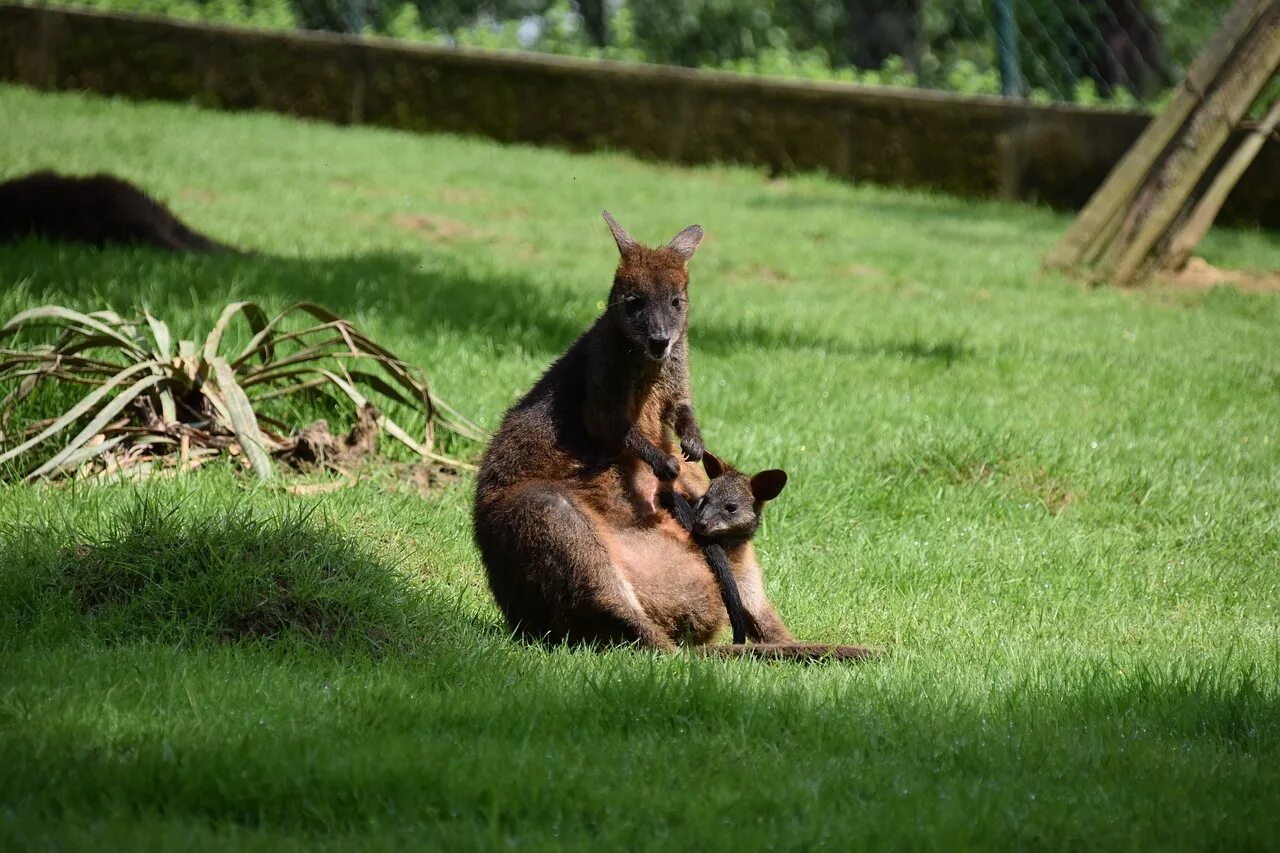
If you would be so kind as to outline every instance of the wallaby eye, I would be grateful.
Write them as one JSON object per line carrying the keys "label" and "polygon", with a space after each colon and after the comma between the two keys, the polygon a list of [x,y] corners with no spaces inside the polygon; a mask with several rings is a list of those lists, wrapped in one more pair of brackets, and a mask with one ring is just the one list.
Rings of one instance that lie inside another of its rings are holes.
{"label": "wallaby eye", "polygon": [[673,298],[671,303],[673,307],[677,307],[678,308],[682,306],[684,302],[682,298],[677,296]]}
{"label": "wallaby eye", "polygon": [[738,510],[738,505],[733,503],[727,503],[724,508],[726,513],[730,515],[734,515]]}

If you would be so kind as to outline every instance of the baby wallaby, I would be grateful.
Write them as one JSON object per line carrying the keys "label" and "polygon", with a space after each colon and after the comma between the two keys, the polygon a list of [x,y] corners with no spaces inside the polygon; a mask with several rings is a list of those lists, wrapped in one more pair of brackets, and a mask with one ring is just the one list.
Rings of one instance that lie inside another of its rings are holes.
{"label": "baby wallaby", "polygon": [[735,644],[744,643],[747,635],[757,633],[750,614],[743,605],[730,562],[731,555],[751,541],[759,525],[765,503],[776,498],[787,484],[787,474],[779,469],[769,469],[750,477],[739,472],[709,452],[704,452],[702,463],[711,480],[707,490],[695,506],[675,490],[670,491],[668,508],[679,523],[692,533],[694,540],[700,547],[719,585],[729,618]]}
{"label": "baby wallaby", "polygon": [[688,226],[664,246],[654,250],[642,246],[604,210],[603,215],[615,239],[620,255],[605,315],[587,334],[589,355],[585,394],[586,429],[591,438],[611,454],[620,454],[644,465],[632,465],[629,479],[637,501],[650,513],[654,512],[657,481],[673,481],[680,471],[680,459],[664,450],[667,428],[674,430],[685,458],[693,462],[702,459],[704,448],[694,414],[690,389],[687,338],[688,276],[686,265],[704,237],[700,225]]}

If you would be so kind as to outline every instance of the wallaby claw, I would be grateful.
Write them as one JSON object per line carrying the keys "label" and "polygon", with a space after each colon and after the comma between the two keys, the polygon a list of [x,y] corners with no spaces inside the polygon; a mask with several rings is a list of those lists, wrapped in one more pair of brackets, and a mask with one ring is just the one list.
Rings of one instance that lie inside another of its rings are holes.
{"label": "wallaby claw", "polygon": [[684,458],[690,462],[697,462],[701,461],[705,453],[705,446],[700,438],[692,437],[681,439],[681,448]]}
{"label": "wallaby claw", "polygon": [[661,481],[668,482],[675,480],[679,474],[681,465],[680,460],[673,456],[667,456],[654,466],[654,473]]}

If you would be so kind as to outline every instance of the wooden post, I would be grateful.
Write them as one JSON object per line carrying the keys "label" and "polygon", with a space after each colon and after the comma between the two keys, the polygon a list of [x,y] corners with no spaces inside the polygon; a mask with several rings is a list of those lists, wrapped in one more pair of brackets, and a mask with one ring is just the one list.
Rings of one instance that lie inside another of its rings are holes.
{"label": "wooden post", "polygon": [[1272,2],[1269,9],[1247,36],[1236,57],[1182,131],[1157,168],[1148,175],[1138,200],[1098,263],[1098,274],[1121,285],[1133,284],[1147,265],[1154,249],[1185,208],[1192,194],[1234,129],[1280,66],[1280,3]]}
{"label": "wooden post", "polygon": [[1051,268],[1069,269],[1085,261],[1086,255],[1097,256],[1099,247],[1109,242],[1106,238],[1123,223],[1125,209],[1143,184],[1153,165],[1159,160],[1201,102],[1204,92],[1208,90],[1234,55],[1241,41],[1267,13],[1275,11],[1276,0],[1238,0],[1221,27],[1194,62],[1168,104],[1149,124],[1143,133],[1092,197],[1058,245],[1046,257],[1045,264]]}
{"label": "wooden post", "polygon": [[1212,225],[1231,191],[1258,154],[1267,138],[1280,126],[1280,99],[1277,99],[1261,122],[1249,134],[1218,173],[1188,218],[1172,241],[1163,265],[1168,269],[1177,270],[1183,267],[1198,244]]}

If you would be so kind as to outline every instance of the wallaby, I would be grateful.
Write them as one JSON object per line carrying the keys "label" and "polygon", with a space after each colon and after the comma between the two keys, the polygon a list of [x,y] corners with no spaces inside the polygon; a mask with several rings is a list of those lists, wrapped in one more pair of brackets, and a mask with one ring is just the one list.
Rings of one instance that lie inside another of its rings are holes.
{"label": "wallaby", "polygon": [[[474,511],[474,534],[495,599],[513,633],[531,641],[596,644],[633,643],[652,649],[676,650],[678,638],[700,645],[711,642],[725,627],[725,605],[702,551],[684,528],[668,515],[649,511],[655,498],[638,487],[634,460],[642,460],[655,491],[659,477],[686,495],[703,495],[708,484],[702,470],[678,458],[669,426],[679,435],[685,458],[705,458],[688,391],[687,354],[687,262],[702,239],[702,229],[691,225],[665,246],[647,249],[606,216],[622,257],[604,314],[547,370],[528,393],[509,410],[486,452],[478,475]],[[865,649],[796,644],[765,595],[761,573],[749,541],[731,549],[738,557],[732,567],[756,644],[710,647],[707,654],[797,659],[861,656]]]}
{"label": "wallaby", "polygon": [[605,211],[620,256],[605,312],[509,411],[487,451],[477,481],[475,536],[489,572],[490,586],[510,625],[525,634],[573,640],[637,640],[657,647],[674,647],[674,640],[645,616],[633,588],[616,568],[609,550],[610,528],[655,521],[658,481],[674,481],[682,468],[668,426],[678,435],[684,457],[699,460],[704,450],[692,408],[687,359],[688,262],[703,238],[702,228],[693,224],[663,246],[651,249],[637,242]]}
{"label": "wallaby", "polygon": [[655,497],[659,481],[668,482],[679,476],[681,459],[659,447],[655,436],[662,436],[668,426],[676,432],[684,458],[696,462],[702,458],[704,447],[693,410],[690,388],[687,339],[688,277],[686,265],[703,239],[702,227],[693,224],[679,233],[664,248],[654,251],[641,246],[606,210],[602,212],[621,254],[604,317],[586,334],[591,357],[586,390],[586,424],[588,435],[616,461],[625,460],[631,471],[631,489],[640,507],[648,513],[656,512]]}
{"label": "wallaby", "polygon": [[705,452],[702,462],[711,482],[695,506],[680,492],[671,489],[664,494],[664,503],[680,525],[692,534],[702,551],[719,585],[730,623],[735,644],[745,643],[748,634],[758,636],[759,629],[750,613],[743,606],[731,562],[741,562],[743,546],[750,542],[759,526],[764,504],[776,498],[787,483],[787,474],[779,469],[768,469],[748,478],[709,452]]}
{"label": "wallaby", "polygon": [[0,244],[35,236],[54,241],[81,242],[100,247],[112,245],[142,245],[177,252],[232,252],[237,251],[190,228],[178,219],[162,204],[134,185],[108,174],[79,177],[61,175],[47,170],[33,173],[0,184]]}

